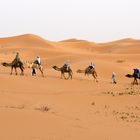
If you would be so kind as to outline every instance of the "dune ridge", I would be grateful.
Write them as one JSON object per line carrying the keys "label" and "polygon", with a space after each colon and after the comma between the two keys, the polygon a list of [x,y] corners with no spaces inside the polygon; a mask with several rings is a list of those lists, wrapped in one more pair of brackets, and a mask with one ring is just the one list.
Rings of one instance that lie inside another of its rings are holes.
{"label": "dune ridge", "polygon": [[72,48],[76,50],[79,49],[84,50],[84,52],[88,52],[108,53],[115,53],[130,54],[134,53],[136,54],[140,53],[140,49],[139,48],[140,44],[140,40],[133,39],[131,38],[127,38],[115,41],[104,43],[99,43],[91,42],[86,40],[74,39],[75,38],[56,42],[57,41],[50,41],[46,40],[39,36],[31,34],[23,34],[25,35],[13,36],[15,37],[0,38],[0,44],[1,48],[4,47],[8,47],[12,46],[13,47],[17,46],[20,47],[49,47],[47,48],[59,47]]}

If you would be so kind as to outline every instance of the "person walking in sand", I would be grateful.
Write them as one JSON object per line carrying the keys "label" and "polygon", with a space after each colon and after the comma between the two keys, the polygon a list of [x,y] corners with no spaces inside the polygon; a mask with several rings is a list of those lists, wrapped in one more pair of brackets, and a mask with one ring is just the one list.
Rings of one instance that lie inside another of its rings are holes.
{"label": "person walking in sand", "polygon": [[112,72],[112,83],[114,84],[118,83],[116,81],[116,73],[114,72]]}
{"label": "person walking in sand", "polygon": [[[34,64],[36,64],[38,68],[39,68],[39,67],[41,64],[41,58],[38,56],[37,56],[34,62]],[[34,67],[32,67],[32,76],[35,76],[36,74],[36,68]]]}

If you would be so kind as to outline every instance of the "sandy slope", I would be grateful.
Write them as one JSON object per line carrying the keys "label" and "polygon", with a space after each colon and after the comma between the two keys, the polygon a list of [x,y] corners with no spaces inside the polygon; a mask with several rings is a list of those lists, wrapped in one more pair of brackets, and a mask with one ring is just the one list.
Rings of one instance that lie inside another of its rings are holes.
{"label": "sandy slope", "polygon": [[139,45],[140,47],[140,40],[130,39],[132,38],[126,38],[128,39],[124,39],[120,40],[107,43],[98,44],[99,46],[99,51],[103,53],[117,53],[121,54],[119,53],[124,54],[139,54],[140,52]]}
{"label": "sandy slope", "polygon": [[[11,62],[14,57],[16,52],[19,51],[23,62],[27,61],[33,61],[37,54],[41,56],[44,69],[45,77],[41,77],[39,70],[36,77],[31,77],[31,70],[26,68],[24,76],[16,75],[10,75],[10,68],[1,66],[0,67],[0,133],[0,139],[5,140],[94,140],[92,139],[101,140],[139,140],[140,126],[140,107],[139,86],[131,86],[132,79],[127,79],[124,74],[131,73],[134,67],[139,67],[140,49],[138,40],[127,39],[103,44],[99,44],[82,40],[76,40],[72,39],[59,42],[54,42],[45,40],[35,35],[28,34],[15,37],[5,38],[0,39],[0,62],[6,61]],[[62,66],[66,60],[70,60],[73,73],[73,80],[68,80],[60,79],[60,73],[52,69],[52,65]],[[96,69],[98,73],[98,83],[95,82],[92,77],[85,77],[84,74],[75,73],[77,69],[84,69],[92,60],[96,65]],[[111,84],[111,74],[114,70],[117,74],[117,78],[118,84],[115,85]]]}

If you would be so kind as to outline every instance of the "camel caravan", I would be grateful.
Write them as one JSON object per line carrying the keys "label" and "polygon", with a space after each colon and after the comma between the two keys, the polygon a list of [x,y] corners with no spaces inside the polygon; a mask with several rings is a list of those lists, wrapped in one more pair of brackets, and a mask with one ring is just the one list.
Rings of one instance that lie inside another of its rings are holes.
{"label": "camel caravan", "polygon": [[[10,71],[11,76],[13,73],[13,69],[15,69],[15,73],[17,76],[17,69],[18,67],[21,71],[21,75],[25,75],[24,74],[25,67],[33,69],[32,70],[32,76],[35,76],[36,74],[36,70],[39,70],[40,71],[42,76],[44,77],[43,67],[41,63],[40,57],[38,55],[35,61],[34,62],[26,61],[24,64],[20,59],[19,54],[17,51],[15,58],[11,63],[3,62],[1,64],[6,67],[11,67],[11,73]],[[52,66],[53,69],[60,72],[61,73],[61,77],[59,78],[63,79],[63,78],[67,80],[73,78],[73,72],[71,68],[70,69],[70,64],[68,60],[62,67],[54,66]],[[95,65],[92,64],[92,63],[84,70],[77,70],[77,73],[84,73],[86,75],[92,75],[95,81],[98,82],[97,77],[97,73],[95,69]]]}
{"label": "camel caravan", "polygon": [[[32,70],[32,76],[36,76],[36,70],[38,70],[40,71],[42,76],[44,77],[44,73],[42,64],[41,63],[40,57],[38,56],[37,56],[35,61],[34,62],[26,61],[25,63],[21,62],[19,55],[19,54],[17,51],[15,59],[10,63],[4,62],[0,63],[4,66],[7,67],[11,67],[11,73],[10,71],[11,76],[13,73],[13,69],[15,69],[15,73],[17,76],[17,68],[19,68],[21,72],[21,75],[25,75],[24,74],[25,67],[33,69]],[[67,62],[61,67],[56,66],[52,66],[53,69],[60,72],[61,74],[60,78],[62,79],[69,80],[67,79],[72,79],[73,77],[73,72],[71,68],[70,69],[70,64],[71,63]],[[95,65],[91,62],[91,64],[83,70],[79,69],[75,72],[79,73],[83,73],[86,76],[92,75],[92,78],[93,76],[95,82],[98,82],[97,77],[97,73],[95,69]],[[138,79],[140,79],[140,73],[139,69],[135,68],[133,74],[130,74],[124,75],[128,78],[132,78],[134,79],[132,83],[134,85],[138,85]],[[114,71],[112,74],[112,83],[116,84],[117,83],[116,80],[116,74]]]}

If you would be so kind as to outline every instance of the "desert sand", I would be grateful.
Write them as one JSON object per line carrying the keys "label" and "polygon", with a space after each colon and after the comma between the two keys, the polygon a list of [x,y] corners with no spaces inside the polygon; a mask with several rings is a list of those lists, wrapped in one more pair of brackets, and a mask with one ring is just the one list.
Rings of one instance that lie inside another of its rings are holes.
{"label": "desert sand", "polygon": [[[38,70],[36,76],[31,76],[31,69],[25,67],[24,76],[20,76],[20,72],[18,69],[18,75],[10,75],[10,67],[5,67],[0,64],[0,140],[140,140],[140,86],[131,84],[133,80],[125,77],[127,73],[133,73],[133,68],[140,67],[139,59],[140,57],[140,40],[137,40],[129,38],[106,43],[97,43],[84,40],[72,39],[56,42],[46,40],[38,36],[31,34],[26,34],[18,36],[5,38],[0,38],[0,63],[5,62],[10,62],[14,59],[16,52],[20,53],[21,60],[24,62],[29,61],[33,61],[38,54],[41,58],[44,69],[44,78]],[[71,80],[60,79],[60,72],[54,70],[51,66],[56,65],[61,67],[66,60],[70,61],[73,72],[73,79]],[[97,73],[99,82],[95,82],[92,76],[87,76],[75,72],[79,69],[85,69],[91,62],[95,63]],[[111,84],[111,75],[113,71],[117,73],[117,84]]]}

